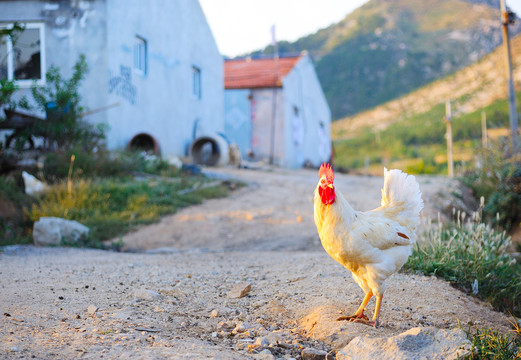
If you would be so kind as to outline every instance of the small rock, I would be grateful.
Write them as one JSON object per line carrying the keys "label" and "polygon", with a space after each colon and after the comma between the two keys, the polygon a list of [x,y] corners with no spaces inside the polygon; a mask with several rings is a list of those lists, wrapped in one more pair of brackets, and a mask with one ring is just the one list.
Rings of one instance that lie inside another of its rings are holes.
{"label": "small rock", "polygon": [[235,298],[241,298],[245,296],[250,292],[251,288],[251,284],[247,282],[244,282],[237,284],[227,293],[227,297],[232,299]]}
{"label": "small rock", "polygon": [[22,174],[23,182],[24,180],[25,190],[26,194],[33,196],[37,195],[42,192],[47,188],[46,184],[40,181],[35,177],[27,172],[23,171]]}
{"label": "small rock", "polygon": [[87,313],[90,315],[94,315],[97,311],[98,309],[97,307],[93,305],[89,305],[87,309]]}
{"label": "small rock", "polygon": [[219,313],[217,309],[216,309],[212,310],[212,311],[210,315],[212,317],[218,317],[219,315]]}
{"label": "small rock", "polygon": [[83,236],[88,236],[89,228],[83,225],[78,222],[54,217],[42,217],[33,224],[33,240],[35,245],[59,245],[64,241],[76,242]]}
{"label": "small rock", "polygon": [[255,359],[264,360],[274,360],[276,359],[269,349],[265,349],[263,350],[257,354],[253,355],[254,360]]}
{"label": "small rock", "polygon": [[329,354],[325,351],[312,348],[307,348],[303,350],[302,350],[301,354],[302,360],[328,360],[333,359],[333,355]]}
{"label": "small rock", "polygon": [[456,329],[448,330],[431,327],[416,327],[391,338],[380,338],[358,337],[354,338],[350,343],[337,353],[337,360],[359,359],[360,360],[370,359],[409,360],[426,359],[435,360],[464,358],[470,354],[471,345],[465,333],[462,329]]}
{"label": "small rock", "polygon": [[260,346],[261,347],[265,347],[269,346],[270,343],[268,338],[266,337],[259,337],[255,339],[254,345]]}
{"label": "small rock", "polygon": [[133,295],[136,300],[146,300],[150,301],[159,299],[161,296],[160,294],[154,291],[146,289],[139,289],[135,291]]}
{"label": "small rock", "polygon": [[232,334],[235,334],[244,332],[246,329],[246,328],[243,322],[239,322],[232,331]]}

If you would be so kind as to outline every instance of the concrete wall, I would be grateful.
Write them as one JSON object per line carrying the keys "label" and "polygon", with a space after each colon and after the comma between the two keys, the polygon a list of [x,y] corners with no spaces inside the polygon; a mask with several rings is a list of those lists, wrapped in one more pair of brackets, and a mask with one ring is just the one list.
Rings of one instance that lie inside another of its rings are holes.
{"label": "concrete wall", "polygon": [[[110,102],[119,101],[122,105],[110,112],[109,124],[112,129],[109,144],[112,148],[124,147],[135,134],[144,133],[153,136],[159,143],[162,154],[185,155],[188,147],[195,135],[200,136],[205,134],[224,131],[223,59],[218,50],[199,3],[194,0],[158,0],[144,2],[139,0],[108,0],[107,4],[109,61],[108,62]],[[136,35],[146,39],[148,48],[148,66],[146,74],[140,75],[133,71],[133,48]],[[201,69],[201,82],[202,93],[200,99],[192,94],[192,66]]]}
{"label": "concrete wall", "polygon": [[[57,66],[64,77],[70,77],[73,65],[78,61],[80,54],[84,53],[90,70],[80,89],[83,96],[83,105],[91,110],[106,105],[106,91],[99,91],[106,88],[107,78],[106,73],[107,56],[105,40],[106,34],[105,3],[100,0],[65,2],[21,1],[1,1],[0,23],[21,22],[39,22],[45,24],[44,55],[47,69],[52,65]],[[22,86],[21,90],[16,94],[15,99],[24,96],[32,100],[29,86]],[[99,113],[90,117],[91,121],[100,122],[106,121],[106,113]]]}
{"label": "concrete wall", "polygon": [[[125,148],[134,135],[141,133],[149,134],[157,140],[162,155],[184,156],[194,136],[224,131],[223,59],[219,52],[198,0],[89,0],[50,2],[30,1],[1,1],[0,22],[18,22],[37,21],[45,23],[45,57],[47,66],[56,65],[66,77],[70,76],[72,67],[81,53],[86,55],[90,71],[81,88],[83,103],[91,110],[118,103],[119,105],[87,117],[91,122],[108,124],[107,142],[110,149]],[[147,41],[147,72],[139,75],[134,69],[134,42],[137,35]],[[192,89],[192,66],[201,69],[201,98],[194,96]],[[30,95],[29,89],[23,89],[17,96]]]}
{"label": "concrete wall", "polygon": [[251,150],[252,138],[252,132],[251,109],[252,103],[249,97],[251,93],[249,89],[231,89],[225,91],[225,133],[226,137],[231,143],[235,143],[241,151],[241,155],[243,159],[248,159]]}
{"label": "concrete wall", "polygon": [[[269,159],[273,155],[274,164],[283,167],[287,167],[285,153],[286,149],[285,136],[285,121],[284,114],[285,110],[283,90],[279,88],[275,89],[252,89],[252,150],[254,156],[252,160]],[[275,117],[273,117],[274,101],[275,97]],[[272,136],[274,141],[272,146]]]}
{"label": "concrete wall", "polygon": [[331,138],[330,133],[331,113],[310,57],[306,55],[301,58],[290,72],[283,78],[285,128],[284,132],[285,136],[286,149],[285,158],[286,166],[292,168],[301,167],[306,161],[315,166],[331,158]]}

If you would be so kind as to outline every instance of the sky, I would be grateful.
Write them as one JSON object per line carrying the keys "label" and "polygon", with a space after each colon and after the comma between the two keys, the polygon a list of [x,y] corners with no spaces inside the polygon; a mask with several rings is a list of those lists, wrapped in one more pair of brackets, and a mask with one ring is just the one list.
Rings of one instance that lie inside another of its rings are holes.
{"label": "sky", "polygon": [[271,43],[271,28],[275,23],[275,34],[277,41],[283,40],[294,41],[301,37],[315,32],[341,20],[348,14],[369,0],[232,0],[199,0],[216,41],[222,55],[232,57],[263,48]]}
{"label": "sky", "polygon": [[[277,41],[283,40],[294,41],[303,36],[311,34],[341,20],[348,14],[369,0],[231,0],[199,0],[212,31],[220,51],[223,56],[233,57],[264,48],[272,42],[271,28],[275,24],[275,34]],[[506,0],[506,4],[521,17],[521,0]]]}

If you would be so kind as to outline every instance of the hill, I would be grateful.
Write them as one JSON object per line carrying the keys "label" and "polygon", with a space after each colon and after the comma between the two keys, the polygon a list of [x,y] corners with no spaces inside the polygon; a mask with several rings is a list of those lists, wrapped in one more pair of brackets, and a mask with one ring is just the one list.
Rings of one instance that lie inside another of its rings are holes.
{"label": "hill", "polygon": [[[333,123],[332,130],[335,152],[335,164],[348,170],[367,168],[363,171],[372,171],[381,172],[381,166],[397,167],[413,173],[442,173],[446,171],[446,149],[444,117],[446,100],[451,100],[453,115],[453,135],[456,166],[463,166],[474,159],[474,155],[481,143],[481,117],[483,112],[486,116],[489,137],[497,138],[508,134],[509,119],[507,97],[506,69],[501,47],[477,63],[441,80],[432,83],[416,91],[359,114]],[[521,33],[511,40],[516,90],[521,88]],[[521,103],[521,92],[517,92],[517,104],[519,110]]]}
{"label": "hill", "polygon": [[[278,43],[280,55],[308,50],[314,61],[318,75],[335,119],[350,116],[388,101],[456,71],[478,60],[498,46],[502,41],[500,27],[499,10],[488,5],[491,1],[473,0],[371,0],[337,23],[292,43],[282,42]],[[271,46],[250,55],[255,56],[271,54],[274,50]],[[515,34],[521,30],[520,22],[512,30]]]}
{"label": "hill", "polygon": [[[332,124],[332,135],[335,140],[350,138],[357,135],[364,128],[370,128],[374,130],[382,130],[394,123],[420,113],[424,113],[448,100],[454,101],[453,106],[454,116],[475,111],[507,97],[506,71],[503,51],[503,47],[500,47],[479,61],[449,76],[427,85],[411,93],[351,117],[344,118]],[[521,33],[511,39],[512,58],[514,69],[514,76],[516,89],[521,88]]]}

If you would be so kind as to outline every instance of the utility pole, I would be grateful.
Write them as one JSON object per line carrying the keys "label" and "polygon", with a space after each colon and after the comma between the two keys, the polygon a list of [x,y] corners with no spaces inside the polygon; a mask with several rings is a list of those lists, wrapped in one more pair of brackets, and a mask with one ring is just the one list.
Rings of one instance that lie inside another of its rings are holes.
{"label": "utility pole", "polygon": [[271,29],[272,33],[272,43],[274,50],[274,78],[272,106],[271,132],[270,136],[271,140],[270,147],[270,156],[269,161],[270,165],[274,165],[275,149],[275,137],[276,119],[277,105],[278,83],[278,62],[279,58],[278,49],[275,32],[275,25],[273,25]]}
{"label": "utility pole", "polygon": [[446,115],[444,119],[446,126],[447,153],[448,177],[453,178],[454,176],[454,168],[453,155],[452,132],[452,123],[451,104],[450,100],[446,102]]}
{"label": "utility pole", "polygon": [[481,114],[482,135],[482,147],[485,148],[486,148],[488,143],[487,130],[487,122],[486,115],[485,111],[482,111]]}
{"label": "utility pole", "polygon": [[508,81],[508,98],[510,118],[511,141],[512,145],[512,152],[519,150],[518,129],[518,121],[516,103],[515,93],[512,70],[512,65],[510,45],[508,25],[514,21],[510,17],[506,7],[505,0],[500,0],[500,5],[502,28],[503,35],[504,53],[506,58]]}

